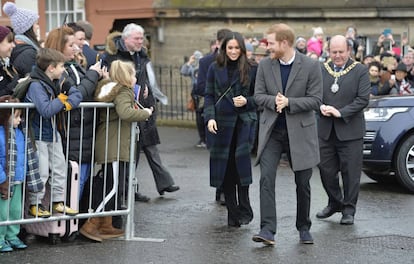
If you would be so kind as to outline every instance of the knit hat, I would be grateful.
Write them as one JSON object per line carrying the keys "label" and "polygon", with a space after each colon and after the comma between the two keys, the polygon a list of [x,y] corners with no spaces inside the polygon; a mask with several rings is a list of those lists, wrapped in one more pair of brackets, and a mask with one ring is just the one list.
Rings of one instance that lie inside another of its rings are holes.
{"label": "knit hat", "polygon": [[0,25],[0,42],[2,42],[10,32],[11,32],[9,28],[5,27]]}
{"label": "knit hat", "polygon": [[317,28],[313,28],[313,36],[319,35],[323,35],[324,33],[322,28],[320,27],[315,27]]}
{"label": "knit hat", "polygon": [[29,30],[35,23],[37,20],[38,22],[39,17],[37,13],[31,10],[21,8],[17,8],[15,4],[11,2],[6,2],[3,6],[3,10],[6,15],[10,18],[13,29],[16,34],[22,34]]}
{"label": "knit hat", "polygon": [[300,43],[301,41],[306,43],[307,42],[305,38],[300,36],[298,38],[297,36],[296,43],[297,45],[299,41]]}

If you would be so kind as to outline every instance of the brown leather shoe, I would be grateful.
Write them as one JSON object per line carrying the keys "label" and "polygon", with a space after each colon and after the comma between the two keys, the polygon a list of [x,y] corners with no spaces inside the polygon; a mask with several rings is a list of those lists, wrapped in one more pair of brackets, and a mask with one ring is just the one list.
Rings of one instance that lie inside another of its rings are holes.
{"label": "brown leather shoe", "polygon": [[100,230],[98,230],[101,225],[102,218],[95,217],[87,220],[84,225],[83,225],[79,231],[82,235],[90,239],[98,242],[102,242],[103,240],[99,231]]}
{"label": "brown leather shoe", "polygon": [[112,226],[112,216],[105,216],[104,218],[103,216],[103,220],[102,224],[98,230],[100,235],[103,239],[106,239],[120,237],[124,235],[124,231],[121,229],[116,228]]}

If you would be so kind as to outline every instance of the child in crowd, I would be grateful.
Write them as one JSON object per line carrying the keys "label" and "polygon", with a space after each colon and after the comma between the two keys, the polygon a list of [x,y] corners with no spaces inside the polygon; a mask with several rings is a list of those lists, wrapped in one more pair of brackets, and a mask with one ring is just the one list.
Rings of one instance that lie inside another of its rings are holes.
{"label": "child in crowd", "polygon": [[[78,106],[82,99],[81,93],[68,82],[61,82],[59,81],[64,70],[64,64],[65,58],[62,53],[53,49],[45,48],[39,50],[36,59],[36,64],[30,75],[32,79],[37,80],[30,83],[25,100],[34,103],[36,110],[31,112],[30,123],[39,157],[39,164],[40,176],[44,185],[51,176],[50,184],[52,197],[51,198],[53,212],[60,213],[65,213],[72,216],[79,212],[67,206],[63,202],[65,199],[65,188],[67,180],[67,167],[63,150],[61,137],[58,129],[65,125],[60,119],[63,115],[62,110],[69,111],[73,108]],[[41,204],[45,193],[45,187],[39,194],[29,193],[30,204],[29,213],[34,216],[46,218],[50,216],[50,212]]]}
{"label": "child in crowd", "polygon": [[[0,193],[1,197],[0,202],[0,221],[15,220],[21,219],[22,211],[22,186],[26,177],[27,189],[33,192],[38,192],[43,189],[43,183],[41,182],[38,167],[38,158],[29,137],[27,140],[27,150],[26,148],[25,135],[20,127],[22,110],[14,108],[2,108],[0,111]],[[0,226],[0,252],[10,252],[14,249],[24,249],[28,246],[22,242],[18,237],[20,230],[20,225],[16,224],[12,225]],[[9,95],[0,97],[0,103],[17,103],[18,99],[13,98]]]}
{"label": "child in crowd", "polygon": [[[95,92],[95,100],[103,102],[113,102],[115,107],[110,109],[108,117],[106,111],[100,111],[99,123],[96,134],[95,155],[95,162],[107,167],[105,199],[109,199],[104,210],[115,210],[115,198],[114,193],[118,188],[120,173],[129,167],[130,154],[131,122],[142,121],[148,119],[151,115],[153,110],[149,108],[139,109],[133,88],[136,83],[136,74],[134,65],[124,61],[116,60],[111,63],[110,73],[109,71],[110,80],[107,79],[100,82]],[[81,234],[90,239],[100,242],[104,239],[118,237],[123,235],[125,231],[113,227],[112,222],[112,216],[106,216],[101,218],[97,217],[90,218],[80,229]],[[98,212],[103,209],[101,203],[102,199],[94,199],[94,209]],[[105,186],[104,181],[101,182],[95,181],[94,184],[103,184],[95,189],[102,190]],[[119,127],[119,119],[121,120]]]}

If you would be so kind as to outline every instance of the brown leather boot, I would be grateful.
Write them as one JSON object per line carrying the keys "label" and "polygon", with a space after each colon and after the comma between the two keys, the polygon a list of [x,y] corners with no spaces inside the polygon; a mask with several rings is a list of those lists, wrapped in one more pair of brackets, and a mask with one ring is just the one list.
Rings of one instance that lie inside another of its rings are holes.
{"label": "brown leather boot", "polygon": [[92,217],[94,218],[89,218],[81,228],[79,231],[82,235],[90,239],[98,242],[102,242],[103,241],[103,237],[100,235],[99,230],[99,229],[102,224],[103,219],[100,217]]}
{"label": "brown leather boot", "polygon": [[124,231],[120,229],[116,228],[112,226],[112,216],[105,216],[102,221],[103,221],[101,225],[98,230],[99,230],[100,237],[101,237],[104,239],[120,237],[124,235]]}

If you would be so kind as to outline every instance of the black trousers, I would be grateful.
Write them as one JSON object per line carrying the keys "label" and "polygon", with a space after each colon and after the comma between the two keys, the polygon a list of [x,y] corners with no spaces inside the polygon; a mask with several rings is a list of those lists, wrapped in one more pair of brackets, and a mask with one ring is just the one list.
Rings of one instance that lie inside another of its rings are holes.
{"label": "black trousers", "polygon": [[[321,160],[318,166],[320,171],[321,178],[323,186],[329,198],[328,205],[334,208],[342,209],[343,214],[355,215],[360,186],[360,181],[362,168],[363,152],[363,139],[352,140],[348,141],[340,141],[336,136],[335,132],[333,131],[329,139],[325,140],[319,139]],[[343,191],[341,188],[339,182],[339,172],[341,173],[343,186]]]}

